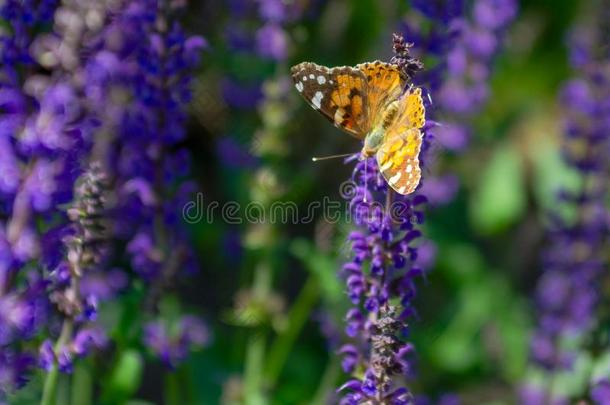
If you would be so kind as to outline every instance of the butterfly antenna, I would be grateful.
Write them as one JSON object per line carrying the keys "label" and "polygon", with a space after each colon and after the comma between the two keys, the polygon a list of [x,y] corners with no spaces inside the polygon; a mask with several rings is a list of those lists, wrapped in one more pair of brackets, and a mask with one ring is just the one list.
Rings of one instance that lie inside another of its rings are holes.
{"label": "butterfly antenna", "polygon": [[319,161],[332,159],[337,158],[347,157],[348,156],[353,155],[353,153],[347,153],[343,154],[340,154],[327,156],[321,157],[312,157],[312,161],[315,162]]}

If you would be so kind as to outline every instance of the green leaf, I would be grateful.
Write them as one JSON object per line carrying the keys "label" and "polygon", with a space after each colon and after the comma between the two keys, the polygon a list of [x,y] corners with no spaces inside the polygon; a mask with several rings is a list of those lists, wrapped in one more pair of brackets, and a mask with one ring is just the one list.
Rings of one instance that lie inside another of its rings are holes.
{"label": "green leaf", "polygon": [[470,202],[470,210],[473,224],[477,230],[484,234],[491,234],[501,232],[514,223],[524,214],[526,207],[524,177],[522,161],[517,150],[511,145],[502,144],[498,146],[492,157],[483,171],[478,188],[476,189]]}
{"label": "green leaf", "polygon": [[[557,209],[557,193],[560,189],[577,190],[581,184],[581,179],[578,174],[565,163],[562,158],[560,152],[559,145],[546,138],[542,138],[535,144],[535,156],[531,159],[534,165],[534,188],[535,196],[539,203],[543,207],[543,211],[547,212],[551,209]],[[574,214],[570,211],[570,207],[563,207],[563,214],[569,216]]]}
{"label": "green leaf", "polygon": [[103,397],[103,403],[122,404],[134,394],[135,394],[139,387],[141,382],[144,363],[142,358],[139,352],[129,348],[121,353],[119,358],[110,374]]}
{"label": "green leaf", "polygon": [[598,357],[595,361],[593,365],[593,370],[591,376],[591,386],[602,380],[608,379],[610,376],[610,351],[606,351]]}

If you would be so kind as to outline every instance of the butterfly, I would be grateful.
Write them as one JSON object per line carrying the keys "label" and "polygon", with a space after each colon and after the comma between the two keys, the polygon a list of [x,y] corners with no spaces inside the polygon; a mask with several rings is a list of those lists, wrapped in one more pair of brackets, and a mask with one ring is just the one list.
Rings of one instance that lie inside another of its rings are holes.
{"label": "butterfly", "polygon": [[411,87],[405,90],[406,81],[397,65],[376,61],[359,64],[354,67],[346,66],[330,68],[306,61],[291,68],[291,74],[297,90],[311,106],[339,128],[358,139],[364,139],[364,144],[361,154],[362,159],[375,156],[380,170],[387,183],[399,194],[405,195],[413,192],[418,185],[421,177],[421,170],[419,164],[419,155],[423,138],[422,128],[425,122],[425,111],[420,88]]}

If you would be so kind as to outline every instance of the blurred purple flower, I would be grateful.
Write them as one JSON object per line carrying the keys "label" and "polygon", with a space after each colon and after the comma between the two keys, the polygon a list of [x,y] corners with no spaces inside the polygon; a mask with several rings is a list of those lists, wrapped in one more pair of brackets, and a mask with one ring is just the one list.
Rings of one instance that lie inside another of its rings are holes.
{"label": "blurred purple flower", "polygon": [[610,405],[610,382],[606,379],[596,383],[592,388],[591,395],[592,399],[596,405]]}
{"label": "blurred purple flower", "polygon": [[[435,96],[427,107],[430,118],[443,123],[431,128],[422,148],[425,157],[426,151],[434,146],[432,142],[437,141],[440,146],[454,152],[461,153],[467,146],[470,138],[469,121],[479,112],[490,97],[489,81],[492,71],[492,63],[503,42],[504,35],[517,13],[517,2],[513,0],[476,0],[470,3],[459,0],[425,1],[411,1],[413,11],[406,16],[403,28],[406,38],[414,43],[413,51],[415,55],[427,61],[431,60],[434,64],[426,66],[426,70],[417,75],[413,81]],[[423,190],[433,204],[449,203],[460,185],[451,182],[449,191],[442,193],[439,187],[448,177],[436,179],[430,174]],[[432,171],[434,164],[427,166]]]}
{"label": "blurred purple flower", "polygon": [[39,349],[38,364],[40,368],[48,372],[51,371],[54,366],[56,360],[55,353],[51,340],[47,339],[41,344]]}
{"label": "blurred purple flower", "polygon": [[260,55],[277,61],[282,61],[287,57],[288,41],[287,35],[281,27],[276,24],[268,23],[257,31],[256,37],[257,49]]}
{"label": "blurred purple flower", "polygon": [[[598,59],[578,60],[575,65],[579,72],[578,76],[565,85],[560,97],[566,111],[563,154],[564,160],[581,178],[581,184],[577,190],[562,190],[557,196],[559,207],[572,209],[575,213],[573,219],[564,218],[559,211],[550,213],[550,224],[547,231],[548,243],[542,259],[543,271],[536,290],[536,301],[538,308],[538,322],[530,342],[531,367],[552,380],[554,375],[571,370],[581,353],[591,351],[585,342],[598,328],[604,273],[608,266],[608,253],[607,237],[610,232],[610,221],[606,203],[608,196],[608,177],[610,170],[607,157],[610,150],[610,54],[605,54]],[[569,392],[570,397],[558,397],[552,386],[538,385],[534,388],[531,382],[526,381],[521,393],[527,404],[537,403],[529,397],[542,398],[542,402],[572,402],[588,396],[598,403],[608,390],[607,384],[602,382],[589,388],[588,392]]]}
{"label": "blurred purple flower", "polygon": [[80,291],[83,296],[93,296],[97,297],[101,300],[108,300],[114,298],[117,294],[128,286],[128,278],[124,271],[117,269],[107,271],[93,271],[86,274],[80,284]]}
{"label": "blurred purple flower", "polygon": [[[186,36],[173,18],[174,11],[153,0],[129,0],[118,5],[113,2],[63,2],[59,9],[56,1],[6,0],[0,6],[3,29],[0,33],[0,204],[2,211],[0,226],[0,355],[8,354],[0,360],[0,392],[10,391],[25,382],[25,369],[33,364],[24,360],[33,356],[21,352],[32,337],[56,332],[56,316],[52,316],[50,300],[58,307],[60,316],[75,323],[73,334],[54,351],[48,342],[39,349],[42,368],[57,366],[64,371],[70,371],[74,359],[106,344],[105,332],[92,325],[100,299],[110,299],[130,281],[126,274],[96,268],[104,252],[98,250],[100,239],[97,216],[111,218],[110,236],[125,239],[129,247],[139,234],[150,234],[154,244],[163,246],[163,265],[169,262],[186,271],[190,268],[185,232],[179,227],[180,208],[192,189],[183,179],[188,173],[188,159],[184,152],[173,150],[185,138],[186,105],[190,98],[191,71],[198,63],[201,49],[208,46],[203,38]],[[75,182],[87,160],[100,160],[112,181],[115,205],[101,215],[91,192],[71,207],[68,215],[57,207],[73,200]],[[167,226],[162,237],[154,233],[151,222]],[[132,263],[141,263],[141,249],[131,249]],[[174,264],[168,252],[179,255]],[[163,273],[162,285],[172,275]],[[68,216],[78,225],[68,226]]]}
{"label": "blurred purple flower", "polygon": [[420,191],[422,194],[427,196],[430,205],[437,206],[446,204],[454,199],[459,187],[459,181],[455,175],[446,175],[442,177],[430,177],[423,183]]}
{"label": "blurred purple flower", "polygon": [[[114,206],[109,207],[110,234],[126,243],[124,252],[134,272],[150,288],[144,309],[154,311],[165,287],[176,278],[187,274],[194,266],[185,225],[182,220],[182,207],[191,197],[194,185],[186,179],[190,170],[190,158],[188,152],[180,146],[186,136],[187,106],[192,94],[193,69],[198,66],[202,50],[208,46],[206,40],[197,36],[187,36],[175,17],[176,10],[168,11],[161,2],[150,0],[128,0],[124,6],[108,23],[99,39],[87,71],[91,79],[86,88],[101,113],[100,119],[103,130],[96,140],[103,147],[99,156],[114,188]],[[84,279],[81,291],[95,292],[97,296],[112,296],[130,280],[115,270]],[[100,74],[104,80],[96,80]]]}
{"label": "blurred purple flower", "polygon": [[274,23],[280,23],[284,21],[287,17],[288,7],[284,1],[280,0],[259,0],[259,13],[262,19]]}
{"label": "blurred purple flower", "polygon": [[35,363],[35,359],[30,355],[26,353],[18,353],[8,349],[6,350],[0,350],[0,400],[3,400],[3,395],[6,393],[10,393],[23,386],[27,383],[29,379],[28,372]]}
{"label": "blurred purple flower", "polygon": [[169,323],[161,320],[150,322],[145,326],[144,335],[144,341],[153,354],[159,358],[165,365],[173,369],[177,368],[181,362],[185,360],[190,351],[196,348],[199,348],[207,344],[209,339],[209,333],[202,321],[195,317],[186,315],[182,317],[177,321],[173,323]]}
{"label": "blurred purple flower", "polygon": [[46,291],[48,283],[35,265],[37,261],[46,262],[48,250],[45,241],[67,222],[64,214],[56,211],[56,206],[71,201],[73,182],[80,173],[78,156],[86,151],[90,128],[71,80],[58,71],[52,77],[46,76],[36,53],[36,44],[47,36],[58,1],[27,1],[5,0],[0,5],[0,16],[3,28],[0,33],[0,190],[0,205],[2,212],[0,223],[0,401],[4,401],[4,394],[20,387],[27,381],[30,369],[35,363],[28,342],[45,328],[50,315],[50,306]]}

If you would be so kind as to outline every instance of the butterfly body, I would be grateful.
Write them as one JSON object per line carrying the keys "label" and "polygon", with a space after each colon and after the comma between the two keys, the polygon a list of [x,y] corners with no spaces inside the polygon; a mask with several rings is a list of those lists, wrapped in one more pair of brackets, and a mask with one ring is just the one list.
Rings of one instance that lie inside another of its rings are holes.
{"label": "butterfly body", "polygon": [[398,112],[399,105],[397,101],[396,101],[387,106],[383,113],[383,116],[380,123],[367,134],[364,139],[364,145],[362,151],[362,158],[368,158],[374,156],[384,141],[387,130],[391,127],[395,120]]}
{"label": "butterfly body", "polygon": [[423,136],[421,129],[425,122],[425,111],[421,95],[421,89],[404,89],[405,81],[396,65],[375,61],[351,67],[347,66],[330,68],[307,62],[294,66],[291,71],[296,88],[311,106],[338,127],[351,135],[364,140],[361,157],[366,158],[375,156],[381,173],[392,188],[400,194],[410,194],[418,186],[421,175],[418,158]]}

